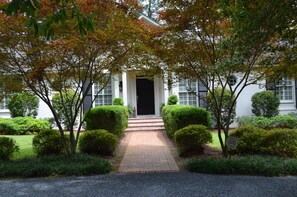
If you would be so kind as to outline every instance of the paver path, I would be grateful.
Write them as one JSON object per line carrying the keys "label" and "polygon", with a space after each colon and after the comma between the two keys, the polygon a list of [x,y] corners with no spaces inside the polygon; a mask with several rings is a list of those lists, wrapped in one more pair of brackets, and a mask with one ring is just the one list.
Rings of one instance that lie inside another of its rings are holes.
{"label": "paver path", "polygon": [[126,139],[130,140],[126,143],[128,143],[127,149],[124,155],[124,157],[120,164],[119,171],[120,172],[164,172],[162,171],[171,172],[175,172],[180,171],[170,151],[166,137],[163,131],[142,131],[140,132],[126,132]]}

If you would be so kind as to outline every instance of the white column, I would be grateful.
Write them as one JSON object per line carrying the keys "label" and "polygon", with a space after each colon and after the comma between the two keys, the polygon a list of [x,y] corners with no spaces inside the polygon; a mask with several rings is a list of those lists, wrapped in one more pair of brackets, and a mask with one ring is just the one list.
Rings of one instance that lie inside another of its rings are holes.
{"label": "white column", "polygon": [[119,82],[119,77],[118,76],[114,76],[114,84],[113,82],[114,86],[114,98],[120,98]]}
{"label": "white column", "polygon": [[122,74],[122,87],[123,85],[122,90],[124,105],[127,106],[128,104],[128,94],[127,90],[128,92],[127,85],[127,74],[128,73],[124,72]]}

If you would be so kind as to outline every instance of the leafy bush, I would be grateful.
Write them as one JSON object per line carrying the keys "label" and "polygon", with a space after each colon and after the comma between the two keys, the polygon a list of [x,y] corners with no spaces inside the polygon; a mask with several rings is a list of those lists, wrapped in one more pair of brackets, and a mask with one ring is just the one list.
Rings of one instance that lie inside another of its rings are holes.
{"label": "leafy bush", "polygon": [[16,144],[15,140],[14,140],[10,138],[4,137],[0,137],[0,160],[8,160],[12,157],[15,152],[19,151],[19,146],[17,145]]}
{"label": "leafy bush", "polygon": [[119,98],[114,98],[113,101],[113,105],[117,105],[122,106],[124,105],[124,103],[123,99]]}
{"label": "leafy bush", "polygon": [[203,145],[207,143],[212,142],[212,135],[211,135],[209,130],[203,125],[190,125],[186,127],[179,130],[175,132],[174,137],[174,139],[177,145],[178,150],[180,155],[185,155],[198,154],[203,153]]}
{"label": "leafy bush", "polygon": [[238,144],[237,148],[235,152],[239,153],[240,154],[260,154],[261,152],[261,147],[263,138],[267,135],[267,131],[266,131],[263,129],[252,126],[243,126],[243,127],[236,128],[234,132],[230,134],[230,137],[237,137],[238,139]]}
{"label": "leafy bush", "polygon": [[0,134],[9,135],[20,135],[32,133],[37,132],[39,132],[43,130],[50,129],[51,127],[50,123],[46,120],[41,120],[35,119],[31,117],[17,117],[12,119],[0,118]]}
{"label": "leafy bush", "polygon": [[177,95],[172,95],[168,97],[168,99],[167,104],[170,105],[176,105],[178,103],[178,99]]}
{"label": "leafy bush", "polygon": [[274,92],[270,91],[262,91],[264,92],[259,92],[254,94],[252,97],[252,110],[253,114],[257,116],[261,116],[268,117],[268,118],[276,116],[279,112],[278,110],[280,102],[279,98],[278,97]]}
{"label": "leafy bush", "polygon": [[58,116],[58,118],[63,125],[65,130],[70,130],[70,123],[68,119],[69,116],[70,118],[70,114],[74,114],[75,112],[75,102],[80,99],[79,98],[78,96],[73,90],[69,89],[60,94],[59,92],[53,95],[52,99],[52,103],[53,107],[56,112]]}
{"label": "leafy bush", "polygon": [[51,129],[51,126],[48,120],[42,120],[36,119],[29,117],[17,117],[12,119],[14,123],[18,124],[20,128],[20,129],[23,133],[21,134],[33,133],[37,133],[41,131]]}
{"label": "leafy bush", "polygon": [[35,95],[30,93],[24,92],[20,92],[22,93],[17,93],[12,95],[9,100],[7,106],[10,111],[11,117],[26,117],[24,116],[36,117],[38,113],[39,102],[39,98]]}
{"label": "leafy bush", "polygon": [[297,155],[297,132],[296,130],[288,129],[275,129],[268,132],[268,133],[262,141],[262,152],[265,154],[280,156],[289,157],[296,157]]}
{"label": "leafy bush", "polygon": [[290,115],[280,115],[270,118],[258,116],[242,116],[237,118],[237,123],[238,121],[239,126],[243,126],[248,125],[254,126],[265,129],[282,128],[297,128],[297,119],[294,117]]}
{"label": "leafy bush", "polygon": [[53,155],[57,155],[63,153],[64,149],[64,144],[62,139],[61,138],[59,131],[55,130],[44,130],[37,134],[36,135],[33,139],[33,141],[32,146],[33,144],[33,149],[37,154],[38,156]]}
{"label": "leafy bush", "polygon": [[231,175],[229,174],[242,175],[253,175],[272,176],[276,176],[297,175],[297,159],[288,159],[279,157],[255,156],[246,156],[244,157],[218,158],[210,158],[190,159],[185,162],[185,167],[188,171],[193,172],[215,174],[226,174]]}
{"label": "leafy bush", "polygon": [[0,165],[0,178],[19,177],[33,177],[56,176],[76,176],[91,175],[109,173],[112,168],[111,163],[96,156],[92,156],[83,154],[77,154],[75,155],[55,155],[42,157],[22,159],[21,160],[1,162]]}
{"label": "leafy bush", "polygon": [[90,154],[107,155],[113,155],[114,151],[116,150],[117,144],[117,137],[113,134],[112,134],[105,130],[94,130],[92,131],[87,131],[82,134],[79,141],[79,147],[80,151],[86,153]]}
{"label": "leafy bush", "polygon": [[21,130],[20,126],[17,124],[11,119],[4,118],[0,118],[0,134],[3,135],[16,135],[23,134],[23,132]]}
{"label": "leafy bush", "polygon": [[189,125],[196,124],[201,124],[209,128],[211,124],[210,115],[204,108],[198,108],[193,106],[177,105],[168,105],[163,107],[162,111],[162,115],[166,132],[169,137],[173,137],[176,131]]}
{"label": "leafy bush", "polygon": [[119,136],[124,132],[128,125],[128,108],[124,106],[118,106],[115,105],[111,106],[101,106],[93,108],[85,115],[86,126],[87,130],[91,130],[104,129],[109,131],[109,132]]}
{"label": "leafy bush", "polygon": [[[231,95],[231,91],[226,89],[225,89],[222,97],[222,92],[223,90],[220,88],[216,88],[214,91],[214,95],[213,95],[209,93],[207,95],[207,103],[210,110],[214,115],[213,116],[216,120],[216,117],[219,115],[216,115],[217,111],[216,103],[215,101],[219,102],[222,101],[222,104],[221,108],[222,112],[221,115],[222,119],[222,124],[225,125],[226,125],[228,117],[229,109],[229,104],[235,100],[235,96],[234,94],[231,99]],[[233,107],[230,118],[229,122],[230,124],[233,123],[236,115],[236,100],[234,106],[235,107]]]}

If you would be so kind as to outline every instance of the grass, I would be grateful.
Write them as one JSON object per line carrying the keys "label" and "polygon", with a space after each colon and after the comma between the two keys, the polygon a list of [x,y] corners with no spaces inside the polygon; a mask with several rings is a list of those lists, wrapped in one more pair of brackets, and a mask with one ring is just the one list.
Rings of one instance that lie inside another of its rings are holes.
{"label": "grass", "polygon": [[15,140],[20,149],[20,151],[19,152],[14,154],[13,158],[12,158],[13,160],[26,158],[31,157],[35,157],[36,155],[37,154],[33,151],[32,144],[32,140],[34,136],[35,135],[0,135],[0,137],[7,137],[11,138]]}
{"label": "grass", "polygon": [[190,159],[185,162],[185,167],[188,171],[193,172],[213,174],[221,174],[250,175],[275,176],[293,175],[297,175],[297,158],[291,159],[278,157],[266,156],[247,156],[243,157],[235,156],[231,158],[204,158]]}
{"label": "grass", "polygon": [[211,147],[221,150],[221,146],[219,141],[218,134],[217,132],[211,132],[212,136],[213,142],[209,144]]}
{"label": "grass", "polygon": [[0,164],[0,178],[21,177],[37,177],[60,176],[76,176],[89,175],[109,173],[111,170],[111,165],[109,161],[104,160],[99,157],[82,154],[75,155],[67,155],[51,156],[31,158],[22,159],[2,162]]}

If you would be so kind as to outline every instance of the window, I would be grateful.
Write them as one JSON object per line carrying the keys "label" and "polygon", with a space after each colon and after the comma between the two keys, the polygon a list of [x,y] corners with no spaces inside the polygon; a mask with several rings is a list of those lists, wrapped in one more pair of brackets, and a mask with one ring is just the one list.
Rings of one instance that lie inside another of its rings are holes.
{"label": "window", "polygon": [[197,89],[197,82],[188,82],[187,80],[183,80],[179,82],[179,103],[182,105],[186,105],[197,106],[197,95],[196,97]]}
{"label": "window", "polygon": [[6,95],[0,102],[0,110],[7,110],[8,109],[7,106],[8,98]]}
{"label": "window", "polygon": [[293,81],[291,79],[283,78],[279,80],[278,80],[276,84],[276,90],[278,94],[280,101],[293,101]]}
{"label": "window", "polygon": [[101,86],[98,84],[94,84],[94,95],[96,95],[98,91],[102,90],[101,91],[97,96],[94,97],[96,97],[94,103],[95,106],[110,105],[112,105],[112,90],[111,79],[109,79],[109,80],[105,87],[101,90],[102,86]]}
{"label": "window", "polygon": [[230,86],[234,86],[236,84],[237,80],[237,78],[233,75],[229,76],[228,79],[227,77],[228,83]]}

